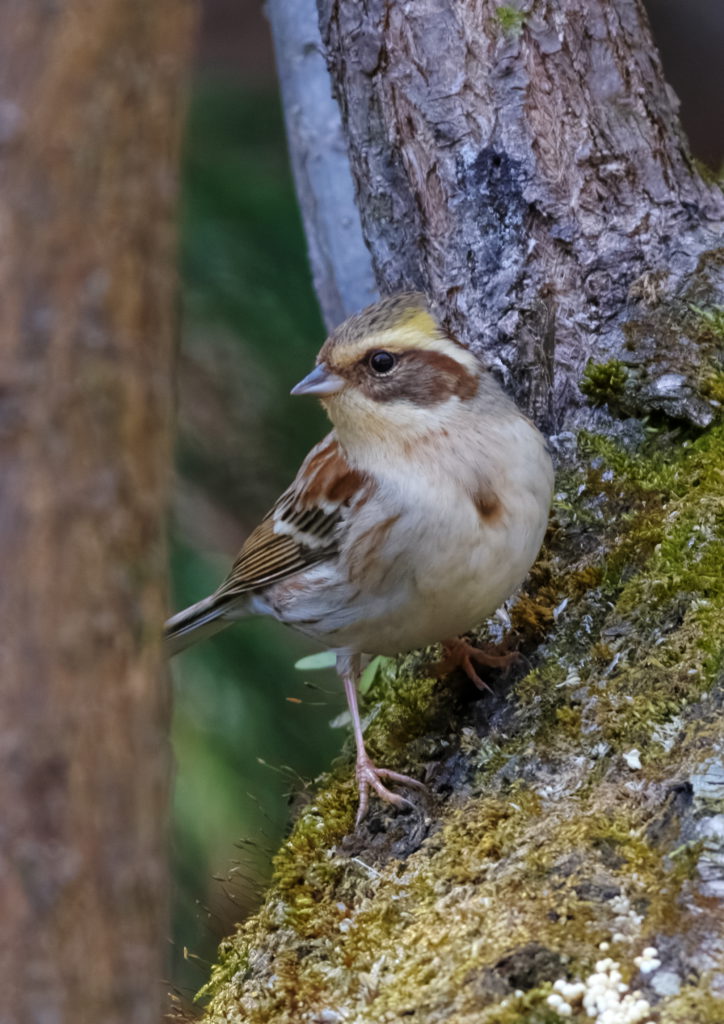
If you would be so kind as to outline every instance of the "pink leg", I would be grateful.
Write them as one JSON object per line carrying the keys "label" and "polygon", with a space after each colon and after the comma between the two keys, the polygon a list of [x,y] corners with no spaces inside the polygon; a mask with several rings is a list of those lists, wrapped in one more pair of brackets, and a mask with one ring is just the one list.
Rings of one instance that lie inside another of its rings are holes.
{"label": "pink leg", "polygon": [[337,656],[337,670],[343,681],[345,692],[352,721],[356,747],[356,776],[358,784],[360,801],[355,824],[357,827],[365,816],[369,805],[369,791],[371,787],[381,799],[398,807],[413,807],[410,801],[383,786],[382,779],[427,792],[426,787],[419,781],[403,774],[375,766],[366,751],[358,705],[356,683],[359,674],[360,656]]}

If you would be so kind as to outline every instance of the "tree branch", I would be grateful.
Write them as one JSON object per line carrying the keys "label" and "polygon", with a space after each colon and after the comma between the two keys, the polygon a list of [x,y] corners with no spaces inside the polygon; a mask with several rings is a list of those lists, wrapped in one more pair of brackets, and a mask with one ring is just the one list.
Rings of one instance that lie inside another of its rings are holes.
{"label": "tree branch", "polygon": [[332,96],[332,87],[322,52],[314,0],[297,0],[292,4],[282,0],[267,0],[267,13],[271,24],[282,95],[292,168],[307,239],[314,284],[327,327],[331,329],[352,313],[374,301],[377,296],[369,252],[364,243],[338,106]]}

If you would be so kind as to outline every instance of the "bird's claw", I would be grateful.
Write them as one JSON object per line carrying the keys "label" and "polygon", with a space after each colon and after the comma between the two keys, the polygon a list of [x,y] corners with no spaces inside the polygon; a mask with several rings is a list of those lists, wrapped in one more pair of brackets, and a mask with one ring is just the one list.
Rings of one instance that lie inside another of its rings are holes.
{"label": "bird's claw", "polygon": [[435,670],[438,675],[445,675],[457,668],[461,668],[478,689],[493,693],[491,688],[486,681],[481,678],[472,663],[474,661],[481,665],[503,670],[505,674],[512,665],[523,660],[523,656],[517,651],[513,651],[503,654],[495,654],[477,647],[462,638],[456,638],[443,644],[443,659],[435,666]]}
{"label": "bird's claw", "polygon": [[371,787],[380,799],[401,809],[406,808],[414,810],[414,806],[411,801],[387,788],[381,780],[383,779],[426,793],[428,788],[418,780],[406,775],[384,768],[379,768],[367,757],[357,759],[356,774],[359,792],[359,805],[355,825],[359,825],[366,815],[369,805],[369,791]]}

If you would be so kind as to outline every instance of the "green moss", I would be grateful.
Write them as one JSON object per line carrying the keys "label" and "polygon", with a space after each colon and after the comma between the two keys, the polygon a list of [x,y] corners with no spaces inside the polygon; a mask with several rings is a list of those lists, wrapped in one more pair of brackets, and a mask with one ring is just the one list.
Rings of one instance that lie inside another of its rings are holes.
{"label": "green moss", "polygon": [[595,363],[591,360],[587,364],[580,385],[580,389],[591,401],[595,405],[614,404],[622,394],[629,376],[627,369],[619,360],[613,360],[603,363]]}
{"label": "green moss", "polygon": [[698,325],[700,330],[703,335],[715,340],[724,341],[724,306],[716,305],[703,308],[693,304],[691,308],[698,320]]}
{"label": "green moss", "polygon": [[580,733],[582,718],[580,709],[568,706],[563,706],[556,709],[556,721],[562,730],[561,735],[567,735],[573,738],[577,738]]}
{"label": "green moss", "polygon": [[686,988],[664,1007],[660,1017],[661,1024],[720,1024],[724,1017],[724,999],[718,998],[707,992],[700,989]]}
{"label": "green moss", "polygon": [[196,995],[197,1001],[202,1001],[231,984],[233,978],[237,975],[245,976],[249,969],[248,946],[237,937],[229,937],[221,943],[218,949],[217,962],[213,964],[209,980]]}
{"label": "green moss", "polygon": [[[534,575],[531,589],[511,611],[513,622],[524,635],[537,628],[538,639],[547,641],[548,658],[522,681],[515,696],[526,713],[526,728],[551,749],[563,751],[579,734],[593,735],[616,752],[637,747],[653,771],[666,760],[665,735],[668,724],[706,695],[724,666],[721,641],[724,622],[724,438],[720,427],[693,441],[685,438],[673,451],[656,436],[636,454],[605,438],[583,435],[579,446],[584,460],[576,473],[566,480],[542,564]],[[601,537],[600,562],[579,566],[574,573],[556,570],[576,557],[571,541],[583,526],[585,538],[594,527]],[[553,624],[556,605],[578,591],[558,624]],[[576,503],[569,503],[564,492],[580,493]]]}
{"label": "green moss", "polygon": [[627,416],[651,416],[689,423],[701,429],[708,427],[720,406],[718,374],[723,371],[724,308],[711,301],[721,298],[721,274],[724,250],[716,249],[702,255],[684,293],[673,298],[666,294],[666,272],[647,272],[631,285],[630,296],[638,313],[620,325],[626,341],[621,359],[600,364],[588,363],[580,388],[595,404],[607,404],[614,413]]}
{"label": "green moss", "polygon": [[[579,635],[581,622],[588,618],[591,631],[598,629],[600,638],[579,648],[596,702],[584,715],[584,728],[597,728],[607,743],[659,748],[652,730],[668,721],[684,706],[701,698],[722,668],[721,637],[724,626],[724,584],[720,567],[724,562],[724,441],[720,427],[692,442],[685,440],[674,456],[653,438],[649,451],[633,455],[605,438],[581,436],[581,451],[589,465],[585,487],[604,512],[597,527],[606,542],[592,608],[585,599],[578,601],[578,617],[559,633],[556,648],[561,658],[576,660],[576,647],[571,635]],[[558,689],[540,703],[553,714],[571,695]],[[583,495],[565,537],[580,522],[589,523]],[[558,586],[554,599],[565,592],[565,577],[550,573],[548,588]],[[524,693],[529,697],[542,683],[539,672],[525,681]],[[540,728],[547,728],[550,720],[543,714]]]}
{"label": "green moss", "polygon": [[724,371],[713,366],[708,366],[703,369],[699,379],[699,386],[702,394],[714,404],[720,408],[724,406]]}
{"label": "green moss", "polygon": [[513,35],[519,35],[525,23],[526,16],[524,12],[512,6],[504,5],[497,8],[495,12],[495,16],[500,26],[505,33]]}
{"label": "green moss", "polygon": [[709,358],[702,361],[697,381],[700,392],[716,407],[720,409],[724,406],[724,306],[717,305],[702,307],[692,304],[691,309],[700,337],[711,344]]}

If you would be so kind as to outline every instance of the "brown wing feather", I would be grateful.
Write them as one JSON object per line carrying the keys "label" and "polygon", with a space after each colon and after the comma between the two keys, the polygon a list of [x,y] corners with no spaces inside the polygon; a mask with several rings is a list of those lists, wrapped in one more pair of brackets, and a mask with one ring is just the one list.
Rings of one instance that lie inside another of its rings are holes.
{"label": "brown wing feather", "polygon": [[344,510],[356,496],[362,497],[366,491],[368,482],[365,476],[351,468],[332,432],[310,452],[291,487],[285,491],[258,527],[252,532],[243,546],[227,578],[215,594],[216,598],[232,598],[242,593],[260,588],[295,574],[318,562],[334,556],[338,549],[338,528],[342,520]]}
{"label": "brown wing feather", "polygon": [[291,535],[274,533],[274,521],[268,517],[248,537],[227,578],[217,592],[217,596],[231,596],[262,587],[293,574],[335,553],[336,545],[331,543],[325,547],[315,549],[300,543]]}

